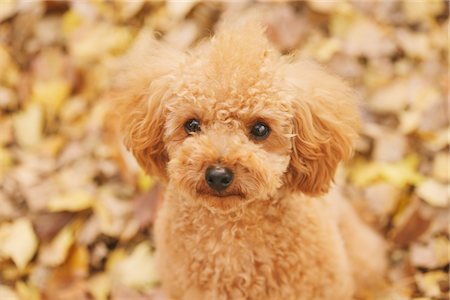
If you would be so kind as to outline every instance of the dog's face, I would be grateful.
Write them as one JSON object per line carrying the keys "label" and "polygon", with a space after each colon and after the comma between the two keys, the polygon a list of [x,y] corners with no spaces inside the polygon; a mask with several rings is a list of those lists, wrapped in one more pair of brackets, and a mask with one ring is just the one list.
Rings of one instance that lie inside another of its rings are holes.
{"label": "dog's face", "polygon": [[239,31],[224,31],[210,43],[199,47],[188,54],[170,51],[154,43],[152,52],[145,61],[149,68],[129,68],[136,80],[121,90],[121,97],[126,99],[123,110],[125,143],[146,171],[167,181],[186,198],[220,208],[230,208],[250,200],[265,200],[273,198],[281,191],[287,192],[300,191],[314,196],[327,191],[339,161],[347,157],[351,153],[352,138],[356,135],[357,119],[350,91],[343,82],[325,72],[315,64],[306,62],[290,63],[271,49],[260,28],[256,26],[249,26]]}
{"label": "dog's face", "polygon": [[180,78],[183,84],[175,89],[174,95],[167,100],[164,134],[164,142],[168,156],[167,175],[172,184],[187,193],[193,198],[216,205],[228,207],[249,199],[264,199],[274,195],[283,184],[283,180],[289,164],[292,145],[291,137],[292,129],[292,110],[288,101],[281,96],[281,91],[277,88],[271,70],[262,70],[251,72],[228,70],[224,68],[217,69],[206,60],[204,64],[195,58],[189,64],[189,74],[177,74],[176,78]]}

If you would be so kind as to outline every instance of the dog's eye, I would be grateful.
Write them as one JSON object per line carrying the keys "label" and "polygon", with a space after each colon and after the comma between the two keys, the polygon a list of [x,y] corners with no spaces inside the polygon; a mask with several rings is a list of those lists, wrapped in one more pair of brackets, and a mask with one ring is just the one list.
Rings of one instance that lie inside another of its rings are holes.
{"label": "dog's eye", "polygon": [[269,135],[270,131],[270,127],[266,124],[262,122],[256,122],[251,129],[251,134],[255,140],[262,140],[266,139]]}
{"label": "dog's eye", "polygon": [[186,132],[186,133],[190,134],[194,132],[200,132],[201,130],[200,123],[201,122],[195,119],[191,119],[186,122],[185,121],[184,128]]}

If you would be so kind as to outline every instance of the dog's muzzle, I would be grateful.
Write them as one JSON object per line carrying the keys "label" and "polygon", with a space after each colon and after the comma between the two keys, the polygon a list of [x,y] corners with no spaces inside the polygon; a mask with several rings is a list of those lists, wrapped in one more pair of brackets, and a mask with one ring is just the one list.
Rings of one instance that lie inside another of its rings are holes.
{"label": "dog's muzzle", "polygon": [[222,167],[218,166],[211,166],[206,169],[205,175],[205,179],[209,187],[213,189],[215,191],[220,193],[221,192],[228,188],[231,184],[233,180],[234,176],[233,172],[227,168]]}

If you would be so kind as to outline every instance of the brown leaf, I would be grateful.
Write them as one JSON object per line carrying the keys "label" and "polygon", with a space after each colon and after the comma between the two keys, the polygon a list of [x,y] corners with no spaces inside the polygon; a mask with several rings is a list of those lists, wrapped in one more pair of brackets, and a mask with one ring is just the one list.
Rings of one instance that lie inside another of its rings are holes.
{"label": "brown leaf", "polygon": [[57,233],[73,219],[74,215],[73,213],[65,212],[60,212],[56,213],[44,213],[36,215],[31,218],[33,226],[40,241],[45,242],[50,240],[54,238]]}
{"label": "brown leaf", "polygon": [[391,234],[391,240],[395,243],[401,246],[405,246],[418,239],[429,227],[432,221],[433,213],[425,204],[416,197],[414,197],[412,201],[404,211],[398,217],[395,223],[395,226]]}
{"label": "brown leaf", "polygon": [[158,210],[162,204],[163,199],[164,195],[164,187],[160,184],[156,184],[152,189],[147,192],[137,196],[134,200],[134,217],[138,222],[141,229],[147,228],[154,223]]}

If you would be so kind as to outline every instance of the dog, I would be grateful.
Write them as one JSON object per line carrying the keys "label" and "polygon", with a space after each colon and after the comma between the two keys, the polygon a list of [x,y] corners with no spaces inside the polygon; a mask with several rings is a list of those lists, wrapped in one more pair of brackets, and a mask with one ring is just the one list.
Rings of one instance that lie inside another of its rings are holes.
{"label": "dog", "polygon": [[346,200],[325,198],[330,188],[338,163],[350,157],[359,126],[359,117],[352,90],[344,81],[329,73],[316,63],[279,54],[268,41],[261,24],[250,23],[243,25],[224,25],[212,39],[188,51],[180,51],[153,39],[148,40],[148,46],[132,53],[118,76],[115,94],[120,103],[119,111],[124,142],[145,172],[160,179],[166,186],[163,205],[158,214],[155,226],[156,258],[164,292],[170,300],[213,300],[266,299],[271,300],[354,299],[382,280],[386,266],[384,241],[362,221]]}

